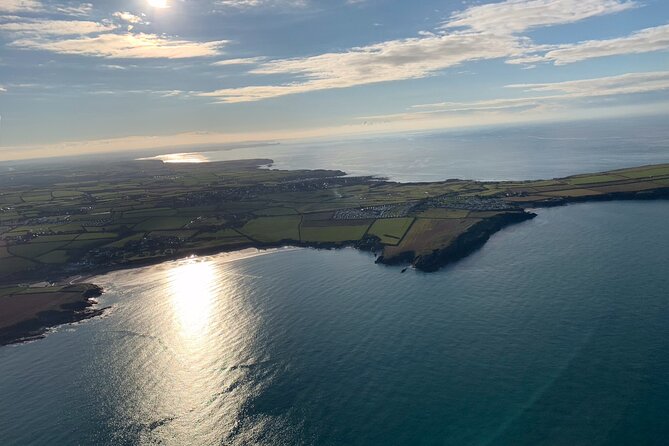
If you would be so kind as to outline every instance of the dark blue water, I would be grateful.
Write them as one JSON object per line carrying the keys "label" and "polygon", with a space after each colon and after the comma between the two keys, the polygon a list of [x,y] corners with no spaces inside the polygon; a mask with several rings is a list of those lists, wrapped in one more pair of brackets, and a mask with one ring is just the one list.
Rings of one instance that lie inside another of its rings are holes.
{"label": "dark blue water", "polygon": [[669,433],[669,312],[669,201],[583,204],[540,211],[537,218],[499,232],[479,252],[436,274],[426,274],[375,265],[371,256],[353,251],[288,250],[243,258],[215,256],[114,273],[94,279],[108,289],[101,303],[114,306],[108,316],[58,331],[40,342],[0,349],[0,445],[187,445],[615,445],[666,444]]}

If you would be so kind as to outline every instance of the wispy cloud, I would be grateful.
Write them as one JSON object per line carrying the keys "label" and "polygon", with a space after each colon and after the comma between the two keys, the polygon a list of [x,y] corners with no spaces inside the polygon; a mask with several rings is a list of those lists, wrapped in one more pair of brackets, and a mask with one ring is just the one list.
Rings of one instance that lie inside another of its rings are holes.
{"label": "wispy cloud", "polygon": [[87,16],[91,14],[93,9],[93,3],[82,3],[78,5],[72,5],[56,6],[55,9],[56,12],[69,16],[81,16],[79,17]]}
{"label": "wispy cloud", "polygon": [[28,34],[38,36],[56,36],[83,35],[113,31],[117,28],[115,25],[89,21],[69,20],[26,20],[9,23],[4,23],[0,24],[0,31],[6,31],[21,34]]}
{"label": "wispy cloud", "polygon": [[5,16],[6,23],[0,23],[0,31],[12,37],[7,46],[18,49],[46,51],[61,54],[123,59],[148,58],[157,58],[176,59],[219,56],[222,48],[228,41],[214,41],[200,42],[174,38],[169,36],[138,32],[132,32],[132,26],[143,22],[143,18],[128,12],[116,12],[113,17],[123,22],[131,24],[126,31],[120,25],[107,20],[97,22],[85,20],[56,20],[9,16]]}
{"label": "wispy cloud", "polygon": [[306,57],[268,61],[249,71],[250,74],[293,76],[293,82],[273,85],[259,85],[236,88],[226,88],[201,93],[201,96],[216,98],[218,102],[230,103],[255,101],[293,94],[329,89],[350,87],[382,82],[422,78],[434,75],[440,71],[471,61],[497,59],[524,61],[531,55],[536,58],[539,51],[549,50],[543,46],[537,46],[529,38],[517,34],[535,27],[571,23],[596,16],[620,12],[637,6],[636,1],[626,0],[508,0],[503,2],[470,7],[452,15],[451,19],[433,33],[421,33],[419,37],[386,41],[377,44],[353,48],[347,51]]}
{"label": "wispy cloud", "polygon": [[355,48],[343,53],[329,53],[311,57],[270,61],[249,72],[255,74],[291,74],[299,76],[299,80],[289,84],[253,86],[218,90],[201,94],[202,96],[215,97],[222,102],[241,102],[258,100],[298,93],[328,89],[349,87],[374,83],[426,77],[440,70],[458,65],[467,61],[517,56],[524,54],[523,42],[512,37],[504,38],[482,33],[453,33],[453,34],[389,41],[365,47]]}
{"label": "wispy cloud", "polygon": [[142,17],[126,11],[119,11],[111,14],[116,18],[124,22],[132,24],[137,24],[144,23],[144,19]]}
{"label": "wispy cloud", "polygon": [[215,66],[221,66],[242,65],[250,65],[257,64],[262,62],[267,59],[263,57],[252,57],[250,58],[241,58],[227,59],[214,62],[210,65]]}
{"label": "wispy cloud", "polygon": [[562,104],[575,101],[623,95],[650,93],[669,90],[669,71],[630,73],[621,75],[547,83],[517,84],[507,85],[511,89],[520,89],[527,93],[552,93],[550,94],[529,96],[513,98],[499,98],[486,100],[463,102],[443,102],[415,105],[408,112],[391,115],[369,116],[362,117],[358,119],[369,121],[410,120],[421,119],[434,114],[490,111],[494,112],[515,109],[528,109],[555,104]]}
{"label": "wispy cloud", "polygon": [[27,12],[33,12],[40,11],[44,9],[43,5],[40,1],[34,0],[0,0],[0,12],[8,12],[12,13]]}
{"label": "wispy cloud", "polygon": [[200,42],[180,40],[152,34],[138,33],[126,33],[120,34],[108,33],[95,36],[82,36],[68,39],[24,38],[15,40],[8,45],[21,49],[40,50],[63,54],[109,58],[162,58],[173,59],[203,57],[211,57],[219,55],[222,47],[228,42],[224,41]]}
{"label": "wispy cloud", "polygon": [[635,54],[669,50],[669,25],[665,25],[643,29],[624,37],[602,40],[590,40],[577,43],[552,46],[544,54],[532,54],[509,60],[508,63],[525,64],[530,63],[551,62],[557,65],[564,65],[594,58],[628,54]]}
{"label": "wispy cloud", "polygon": [[530,92],[554,91],[564,93],[566,97],[572,98],[577,97],[591,97],[626,94],[643,93],[669,89],[669,71],[630,73],[621,75],[551,83],[517,84],[508,85],[508,88],[518,88]]}
{"label": "wispy cloud", "polygon": [[508,0],[497,3],[491,3],[471,7],[463,11],[453,14],[450,20],[442,25],[444,29],[462,27],[477,31],[499,34],[518,33],[534,28],[571,23],[597,16],[616,13],[639,6],[637,1],[631,0]]}
{"label": "wispy cloud", "polygon": [[[99,153],[115,151],[166,148],[189,148],[217,144],[284,140],[336,136],[424,130],[520,122],[574,119],[574,109],[567,107],[560,111],[558,106],[570,100],[582,100],[624,94],[647,93],[669,90],[669,70],[649,73],[632,73],[616,76],[552,83],[508,85],[508,88],[521,89],[529,93],[552,93],[539,96],[466,102],[446,102],[414,106],[409,112],[396,114],[359,117],[356,123],[304,129],[288,129],[273,131],[259,131],[234,133],[216,132],[192,132],[168,135],[134,136],[82,141],[70,141],[45,145],[7,147],[0,151],[0,159],[20,159],[59,155],[71,155],[83,153]],[[599,116],[628,116],[647,112],[649,108],[646,103],[640,108],[617,108],[608,106],[600,109]],[[151,92],[164,97],[181,96],[183,92],[173,91]],[[546,113],[536,113],[542,107]],[[666,101],[659,104],[666,109]],[[518,109],[516,113],[509,113],[513,109]]]}
{"label": "wispy cloud", "polygon": [[225,8],[246,9],[257,8],[264,7],[262,8],[275,7],[297,7],[301,8],[306,6],[310,3],[306,0],[219,0],[214,2],[217,6]]}

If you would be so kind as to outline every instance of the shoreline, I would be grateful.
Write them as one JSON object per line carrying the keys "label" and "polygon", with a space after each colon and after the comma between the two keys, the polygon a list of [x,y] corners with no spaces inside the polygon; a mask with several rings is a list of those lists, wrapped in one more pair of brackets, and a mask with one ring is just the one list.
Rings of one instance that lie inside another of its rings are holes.
{"label": "shoreline", "polygon": [[[0,300],[0,311],[5,317],[0,317],[0,346],[24,343],[44,338],[49,329],[59,326],[75,323],[101,315],[110,307],[98,308],[92,308],[99,303],[94,298],[101,296],[104,291],[100,286],[92,284],[79,284],[64,287],[58,291],[52,292],[40,292],[41,288],[27,288],[24,292],[2,296]],[[17,314],[22,315],[18,317],[11,317]]]}
{"label": "shoreline", "polygon": [[[548,208],[589,202],[649,200],[669,200],[669,186],[648,191],[612,192],[596,196],[578,197],[562,197],[547,201],[527,203],[517,203],[521,206],[519,210],[484,218],[480,223],[471,227],[446,246],[435,247],[429,261],[425,259],[419,261],[422,256],[417,256],[409,250],[390,259],[384,258],[382,252],[377,257],[375,263],[390,266],[411,266],[424,272],[436,272],[441,268],[466,257],[481,247],[490,237],[500,230],[510,225],[532,219],[537,215],[528,209]],[[193,248],[186,252],[128,261],[123,263],[98,266],[75,273],[71,272],[52,272],[47,281],[53,283],[61,283],[70,280],[74,283],[82,283],[94,277],[116,271],[139,268],[187,258],[191,256],[206,256],[229,253],[238,253],[247,250],[255,250],[260,252],[290,248],[307,248],[321,250],[333,250],[347,248],[353,248],[375,254],[382,250],[382,245],[372,238],[355,241],[331,242],[306,242],[286,239],[275,242],[265,242],[253,241],[217,247]],[[43,277],[28,277],[21,282],[45,281]],[[526,216],[506,218],[510,214],[520,214]],[[458,244],[457,253],[453,251],[452,244]],[[478,246],[474,240],[484,239]],[[491,226],[487,224],[492,220],[497,221]]]}
{"label": "shoreline", "polygon": [[[402,249],[388,252],[388,246],[401,246],[384,244],[378,236],[367,233],[360,239],[353,241],[315,242],[287,239],[270,242],[262,242],[249,237],[247,241],[221,246],[195,247],[166,254],[115,263],[83,266],[77,270],[76,264],[69,264],[69,268],[53,269],[46,276],[37,272],[23,276],[20,284],[33,283],[32,286],[19,285],[0,295],[0,346],[26,342],[43,338],[49,329],[58,326],[77,322],[102,315],[107,308],[93,308],[97,303],[94,298],[102,295],[103,290],[100,286],[86,282],[94,281],[95,277],[117,271],[128,270],[201,256],[231,254],[231,261],[293,248],[307,248],[321,250],[352,248],[374,254],[376,263],[380,265],[410,267],[426,273],[435,272],[470,255],[485,245],[492,235],[509,226],[533,219],[537,215],[531,210],[589,202],[645,200],[669,200],[669,186],[659,185],[651,189],[607,191],[596,195],[546,197],[540,201],[531,195],[512,195],[515,207],[478,217],[476,222],[458,232],[450,239],[425,239],[433,243],[416,251],[411,244],[402,245]],[[52,285],[39,287],[40,282]],[[10,280],[7,284],[18,282]]]}

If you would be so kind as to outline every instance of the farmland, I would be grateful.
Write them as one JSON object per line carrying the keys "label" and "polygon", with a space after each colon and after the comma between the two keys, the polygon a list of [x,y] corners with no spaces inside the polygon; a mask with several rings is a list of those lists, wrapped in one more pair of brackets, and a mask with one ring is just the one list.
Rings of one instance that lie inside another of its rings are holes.
{"label": "farmland", "polygon": [[0,177],[0,284],[55,278],[74,273],[119,267],[198,253],[288,245],[326,247],[351,245],[377,252],[380,262],[407,261],[419,267],[424,259],[457,244],[481,242],[472,232],[492,233],[500,227],[532,216],[524,209],[559,205],[575,201],[666,197],[669,192],[669,165],[657,165],[537,181],[489,182],[458,180],[430,183],[399,184],[368,177],[347,177],[342,171],[312,170],[283,171],[264,168],[272,160],[246,160],[199,164],[164,164],[158,161],[139,161],[90,166],[21,167],[21,172]]}

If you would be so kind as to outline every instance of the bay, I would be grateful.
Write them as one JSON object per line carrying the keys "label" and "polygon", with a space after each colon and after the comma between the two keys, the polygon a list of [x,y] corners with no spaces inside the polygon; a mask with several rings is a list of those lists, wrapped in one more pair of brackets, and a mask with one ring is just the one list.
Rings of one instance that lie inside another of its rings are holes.
{"label": "bay", "polygon": [[296,249],[187,259],[139,269],[113,272],[93,279],[107,290],[100,304],[114,307],[105,317],[57,330],[42,341],[0,349],[0,438],[3,445],[151,444],[380,445],[544,445],[581,444],[596,445],[661,444],[669,433],[669,424],[663,415],[669,408],[669,252],[666,245],[669,208],[666,201],[594,203],[540,210],[538,218],[500,231],[480,251],[434,275],[375,265],[372,256],[348,249],[339,251]]}

